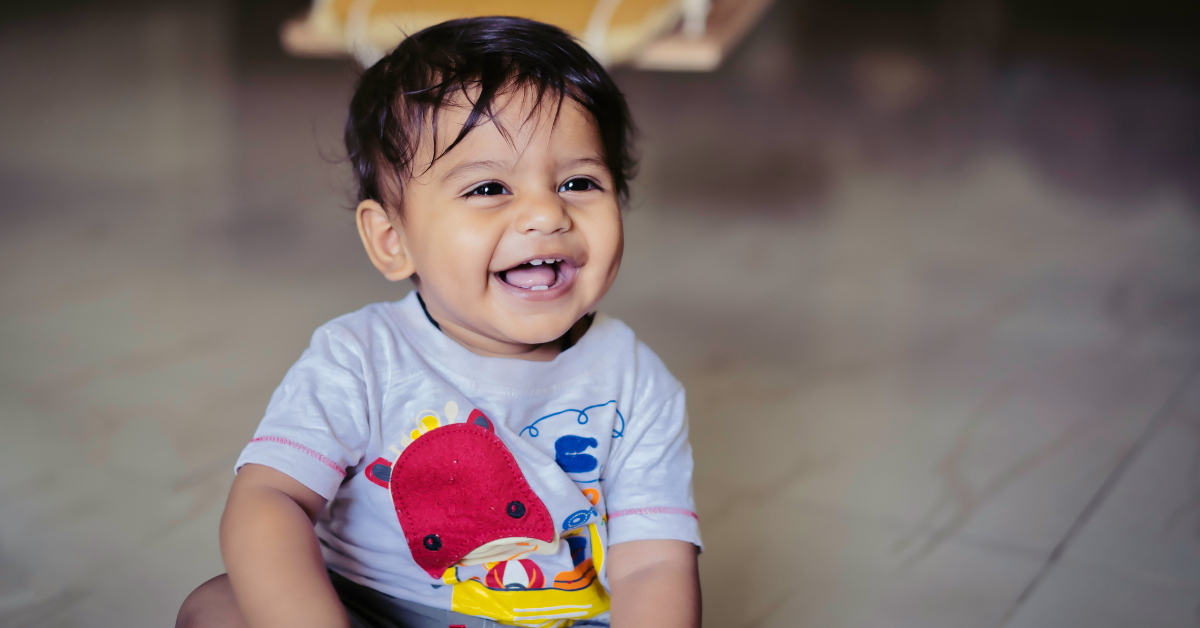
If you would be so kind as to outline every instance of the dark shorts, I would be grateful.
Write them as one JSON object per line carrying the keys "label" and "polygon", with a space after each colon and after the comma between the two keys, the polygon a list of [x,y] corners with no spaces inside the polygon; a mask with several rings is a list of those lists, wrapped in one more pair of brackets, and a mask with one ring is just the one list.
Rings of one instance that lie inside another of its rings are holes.
{"label": "dark shorts", "polygon": [[365,586],[358,584],[330,571],[330,579],[349,615],[351,628],[491,628],[499,626],[495,621],[431,607],[395,598]]}

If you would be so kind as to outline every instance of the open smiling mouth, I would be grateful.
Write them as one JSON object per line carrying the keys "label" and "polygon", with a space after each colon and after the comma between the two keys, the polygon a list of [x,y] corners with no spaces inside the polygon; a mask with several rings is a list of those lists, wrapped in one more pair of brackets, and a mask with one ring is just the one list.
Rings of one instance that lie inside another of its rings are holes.
{"label": "open smiling mouth", "polygon": [[561,287],[570,282],[574,278],[577,268],[571,260],[559,258],[533,259],[506,270],[494,273],[498,280],[507,285],[524,291],[537,292],[546,291]]}

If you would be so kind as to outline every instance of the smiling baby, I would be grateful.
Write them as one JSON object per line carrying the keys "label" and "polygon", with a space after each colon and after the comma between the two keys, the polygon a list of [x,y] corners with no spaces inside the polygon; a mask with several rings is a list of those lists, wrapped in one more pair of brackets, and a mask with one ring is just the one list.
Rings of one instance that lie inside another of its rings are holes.
{"label": "smiling baby", "polygon": [[178,626],[455,628],[503,625],[698,628],[701,604],[695,557],[701,544],[691,489],[692,466],[683,389],[654,354],[621,322],[593,312],[617,276],[623,252],[622,215],[632,169],[631,124],[624,98],[606,72],[569,36],[555,27],[517,18],[478,18],[444,23],[416,33],[362,75],[350,106],[345,141],[359,186],[356,219],[364,247],[374,266],[393,282],[411,278],[417,289],[398,302],[372,305],[322,325],[274,394],[255,436],[242,452],[221,525],[221,549],[228,573],[203,584],[185,600]]}

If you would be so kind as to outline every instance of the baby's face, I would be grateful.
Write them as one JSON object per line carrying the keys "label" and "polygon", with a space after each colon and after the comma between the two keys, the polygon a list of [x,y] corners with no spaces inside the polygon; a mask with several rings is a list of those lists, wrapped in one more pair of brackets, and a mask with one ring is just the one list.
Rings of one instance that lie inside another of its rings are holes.
{"label": "baby's face", "polygon": [[[592,117],[574,101],[565,98],[556,121],[553,102],[532,115],[528,93],[518,92],[495,100],[500,128],[488,121],[472,130],[460,144],[424,171],[432,154],[429,141],[423,141],[416,172],[404,191],[403,220],[392,220],[417,275],[421,293],[431,313],[447,333],[467,347],[486,354],[518,354],[560,337],[604,296],[617,275],[623,248],[622,222],[612,176],[604,165],[602,144]],[[439,147],[447,146],[460,131],[469,111],[455,106],[441,111]]]}

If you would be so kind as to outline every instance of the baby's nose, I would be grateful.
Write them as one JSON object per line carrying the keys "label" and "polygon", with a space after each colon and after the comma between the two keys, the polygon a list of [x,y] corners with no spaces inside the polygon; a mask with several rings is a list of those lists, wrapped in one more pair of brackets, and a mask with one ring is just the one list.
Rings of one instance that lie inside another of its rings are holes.
{"label": "baby's nose", "polygon": [[539,194],[535,196],[528,196],[518,202],[518,214],[516,220],[516,227],[519,232],[524,233],[540,232],[547,235],[569,230],[571,226],[571,221],[564,202],[557,194]]}

